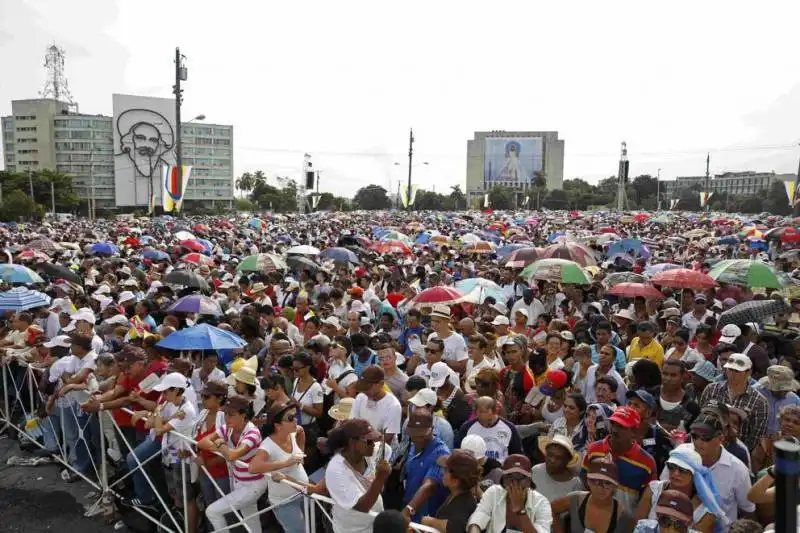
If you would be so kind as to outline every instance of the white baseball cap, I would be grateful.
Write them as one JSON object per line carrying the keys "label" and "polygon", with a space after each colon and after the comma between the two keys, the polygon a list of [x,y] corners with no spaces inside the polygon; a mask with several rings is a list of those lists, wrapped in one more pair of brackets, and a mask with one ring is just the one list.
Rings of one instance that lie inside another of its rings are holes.
{"label": "white baseball cap", "polygon": [[408,400],[409,402],[418,407],[429,406],[435,406],[437,402],[437,398],[436,394],[432,389],[428,388],[423,388],[418,391],[413,397]]}
{"label": "white baseball cap", "polygon": [[450,375],[449,366],[444,362],[440,361],[433,364],[431,368],[431,372],[428,381],[428,386],[431,388],[437,388],[442,386],[449,377]]}
{"label": "white baseball cap", "polygon": [[91,324],[95,324],[96,318],[93,312],[90,308],[82,308],[77,311],[71,315],[71,319],[76,322],[80,320],[86,321]]}
{"label": "white baseball cap", "polygon": [[474,457],[479,460],[486,458],[486,451],[487,447],[484,439],[480,435],[472,434],[467,436],[462,440],[460,449],[470,452]]}
{"label": "white baseball cap", "polygon": [[135,300],[136,298],[132,291],[124,291],[119,294],[118,299],[119,304],[121,304],[128,301]]}
{"label": "white baseball cap", "polygon": [[752,369],[752,362],[750,358],[746,355],[741,353],[733,353],[729,358],[723,368],[727,369],[731,369],[737,371],[746,371]]}
{"label": "white baseball cap", "polygon": [[183,375],[177,372],[173,372],[164,376],[158,384],[153,387],[154,391],[162,392],[170,388],[187,389],[189,384],[188,379]]}
{"label": "white baseball cap", "polygon": [[728,324],[722,328],[721,332],[721,336],[718,341],[727,344],[731,344],[742,334],[741,329],[737,326],[733,324]]}
{"label": "white baseball cap", "polygon": [[509,318],[503,315],[497,315],[492,322],[492,325],[496,325],[494,326],[501,325],[510,325],[510,323]]}
{"label": "white baseball cap", "polygon": [[62,347],[66,348],[71,347],[71,340],[70,336],[66,335],[59,335],[43,343],[43,346],[47,348]]}

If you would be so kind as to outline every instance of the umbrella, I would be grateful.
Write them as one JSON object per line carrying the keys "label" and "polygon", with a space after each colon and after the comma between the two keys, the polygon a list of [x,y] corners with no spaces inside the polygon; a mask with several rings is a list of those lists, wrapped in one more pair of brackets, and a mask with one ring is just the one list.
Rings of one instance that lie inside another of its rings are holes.
{"label": "umbrella", "polygon": [[468,243],[477,242],[481,240],[481,238],[473,233],[469,233],[465,234],[460,237],[460,241],[463,243]]}
{"label": "umbrella", "polygon": [[51,300],[50,297],[43,293],[23,287],[17,287],[0,294],[0,310],[7,311],[22,311],[50,305]]}
{"label": "umbrella", "polygon": [[171,261],[170,256],[165,252],[160,250],[150,249],[149,248],[142,251],[142,255],[145,259],[149,259],[152,261]]}
{"label": "umbrella", "polygon": [[343,263],[348,262],[359,265],[360,261],[353,251],[342,247],[330,247],[332,248],[327,248],[321,252],[320,257]]}
{"label": "umbrella", "polygon": [[660,264],[650,265],[645,268],[644,274],[647,276],[652,276],[658,273],[670,270],[684,268],[680,265],[671,263],[658,263]]}
{"label": "umbrella", "polygon": [[244,347],[246,343],[243,339],[234,334],[207,324],[200,324],[189,328],[179,330],[171,334],[157,344],[156,346],[179,351],[184,350],[231,350]]}
{"label": "umbrella", "polygon": [[518,244],[509,244],[499,247],[496,251],[496,255],[501,259],[506,257],[517,250],[527,247],[525,245],[516,243]]}
{"label": "umbrella", "polygon": [[211,290],[205,279],[194,273],[184,270],[174,270],[165,276],[162,280],[166,283],[204,290]]}
{"label": "umbrella", "polygon": [[477,241],[471,243],[465,244],[462,248],[462,252],[466,253],[479,254],[485,254],[494,253],[495,249],[495,245],[487,241]]}
{"label": "umbrella", "polygon": [[539,260],[525,267],[521,273],[522,278],[529,278],[552,281],[561,283],[586,285],[591,284],[591,280],[588,275],[578,263],[570,260],[554,258]]}
{"label": "umbrella", "polygon": [[635,256],[639,256],[647,259],[651,256],[650,251],[640,240],[634,239],[623,239],[625,240],[616,241],[609,245],[607,252],[609,256],[619,253],[626,253]]}
{"label": "umbrella", "polygon": [[422,291],[410,301],[412,306],[429,305],[440,303],[441,304],[454,304],[462,301],[464,294],[460,291],[452,287],[440,286],[436,286]]}
{"label": "umbrella", "polygon": [[542,250],[540,257],[545,258],[558,258],[573,261],[583,266],[595,265],[596,261],[593,252],[581,244],[574,242],[563,242],[565,243],[551,245]]}
{"label": "umbrella", "polygon": [[270,253],[261,253],[245,257],[238,266],[237,271],[242,272],[246,271],[259,272],[263,272],[284,271],[288,270],[288,266],[284,260],[278,255]]}
{"label": "umbrella", "polygon": [[608,289],[613,287],[618,284],[625,283],[639,283],[637,284],[645,283],[647,280],[645,276],[631,272],[618,272],[616,273],[612,273],[606,276],[602,281],[603,286]]}
{"label": "umbrella", "polygon": [[175,239],[180,240],[178,241],[187,240],[193,240],[197,238],[194,235],[188,231],[179,231],[174,234]]}
{"label": "umbrella", "polygon": [[308,269],[313,273],[315,273],[322,268],[322,267],[307,257],[300,255],[296,256],[290,256],[285,260],[289,268],[294,271],[300,271]]}
{"label": "umbrella", "polygon": [[215,261],[211,258],[207,256],[200,253],[195,252],[184,255],[180,259],[182,262],[197,265],[197,266],[204,265],[211,267],[215,265]]}
{"label": "umbrella", "polygon": [[119,254],[119,249],[115,244],[108,242],[99,242],[101,243],[96,243],[90,246],[89,253],[100,255],[115,255]]}
{"label": "umbrella", "polygon": [[608,294],[629,298],[642,297],[646,299],[662,299],[665,297],[662,292],[651,285],[644,283],[621,282],[615,285],[608,290]]}
{"label": "umbrella", "polygon": [[6,282],[11,283],[31,284],[32,283],[43,283],[44,281],[36,272],[22,265],[14,264],[0,264],[0,279]]}
{"label": "umbrella", "polygon": [[719,282],[738,285],[742,285],[748,288],[758,287],[769,288],[780,288],[782,285],[778,279],[777,274],[772,267],[760,261],[746,260],[725,260],[718,263],[709,271],[708,275]]}
{"label": "umbrella", "polygon": [[410,254],[411,250],[404,242],[397,240],[390,240],[386,241],[381,241],[376,243],[372,246],[372,250],[380,254]]}
{"label": "umbrella", "polygon": [[740,241],[736,236],[732,235],[728,235],[722,237],[717,240],[717,244],[722,245],[735,245],[739,243]]}
{"label": "umbrella", "polygon": [[380,235],[380,240],[398,240],[403,242],[410,247],[414,242],[406,235],[402,233],[392,230],[385,232]]}
{"label": "umbrella", "polygon": [[44,261],[50,261],[51,259],[47,254],[41,251],[32,249],[22,250],[17,256],[17,259],[23,261],[29,261],[38,259]]}
{"label": "umbrella", "polygon": [[75,272],[64,266],[58,264],[48,263],[40,263],[34,266],[39,271],[43,272],[52,279],[62,279],[76,283],[82,284],[84,279]]}
{"label": "umbrella", "polygon": [[513,252],[506,258],[504,266],[508,268],[523,268],[528,265],[539,259],[539,251],[534,247],[524,247]]}
{"label": "umbrella", "polygon": [[687,239],[701,238],[710,235],[706,230],[698,229],[691,230],[683,234],[683,237]]}
{"label": "umbrella", "polygon": [[724,312],[720,315],[717,327],[719,329],[728,324],[743,325],[749,322],[761,323],[766,318],[781,313],[788,314],[793,311],[788,304],[783,300],[778,300],[769,299],[765,300],[753,300],[739,304]]}
{"label": "umbrella", "polygon": [[320,254],[320,250],[318,248],[308,245],[300,245],[289,248],[286,252],[289,255],[306,255],[315,256]]}
{"label": "umbrella", "polygon": [[216,300],[204,295],[193,294],[182,297],[169,307],[167,311],[173,311],[218,316],[223,314],[221,307]]}
{"label": "umbrella", "polygon": [[652,284],[675,288],[680,288],[700,290],[717,286],[717,282],[712,278],[702,272],[683,268],[679,268],[660,272],[654,275],[650,280]]}
{"label": "umbrella", "polygon": [[496,283],[490,280],[482,278],[469,278],[455,283],[455,288],[465,295],[461,301],[471,303],[483,303],[487,297],[493,297],[496,302],[503,302],[507,299],[501,287]]}
{"label": "umbrella", "polygon": [[50,239],[44,238],[28,242],[24,247],[28,248],[41,251],[50,254],[61,249],[61,246]]}
{"label": "umbrella", "polygon": [[195,252],[201,253],[206,251],[206,247],[201,243],[196,240],[182,240],[178,242],[178,246],[182,247]]}

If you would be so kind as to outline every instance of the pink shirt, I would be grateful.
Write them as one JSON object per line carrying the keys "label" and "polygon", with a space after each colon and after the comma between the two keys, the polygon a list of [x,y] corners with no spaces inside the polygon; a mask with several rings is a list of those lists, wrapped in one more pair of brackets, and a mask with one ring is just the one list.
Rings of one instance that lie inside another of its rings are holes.
{"label": "pink shirt", "polygon": [[259,429],[249,421],[244,428],[237,442],[232,442],[233,431],[225,425],[218,427],[216,431],[219,436],[223,438],[230,449],[236,449],[242,446],[246,446],[249,451],[235,463],[232,464],[233,475],[236,480],[245,482],[263,479],[264,474],[253,474],[249,472],[247,467],[243,466],[237,463],[249,463],[256,454],[261,443],[262,439]]}

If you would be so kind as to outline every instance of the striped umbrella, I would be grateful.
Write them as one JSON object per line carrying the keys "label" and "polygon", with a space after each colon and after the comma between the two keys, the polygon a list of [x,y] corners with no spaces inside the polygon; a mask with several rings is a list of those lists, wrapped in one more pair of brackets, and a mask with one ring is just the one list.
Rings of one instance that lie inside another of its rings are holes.
{"label": "striped umbrella", "polygon": [[17,287],[0,294],[0,310],[7,311],[22,311],[50,305],[51,298],[43,293],[23,287]]}

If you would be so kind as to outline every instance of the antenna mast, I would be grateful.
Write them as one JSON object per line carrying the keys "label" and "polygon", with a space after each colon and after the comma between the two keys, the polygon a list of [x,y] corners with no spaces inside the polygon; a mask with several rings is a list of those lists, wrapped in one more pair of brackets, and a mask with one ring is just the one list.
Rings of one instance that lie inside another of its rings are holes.
{"label": "antenna mast", "polygon": [[48,47],[46,51],[44,67],[46,68],[47,74],[44,88],[41,94],[41,98],[48,98],[68,104],[69,108],[75,112],[78,112],[78,105],[74,100],[70,92],[65,72],[65,51],[54,43]]}

